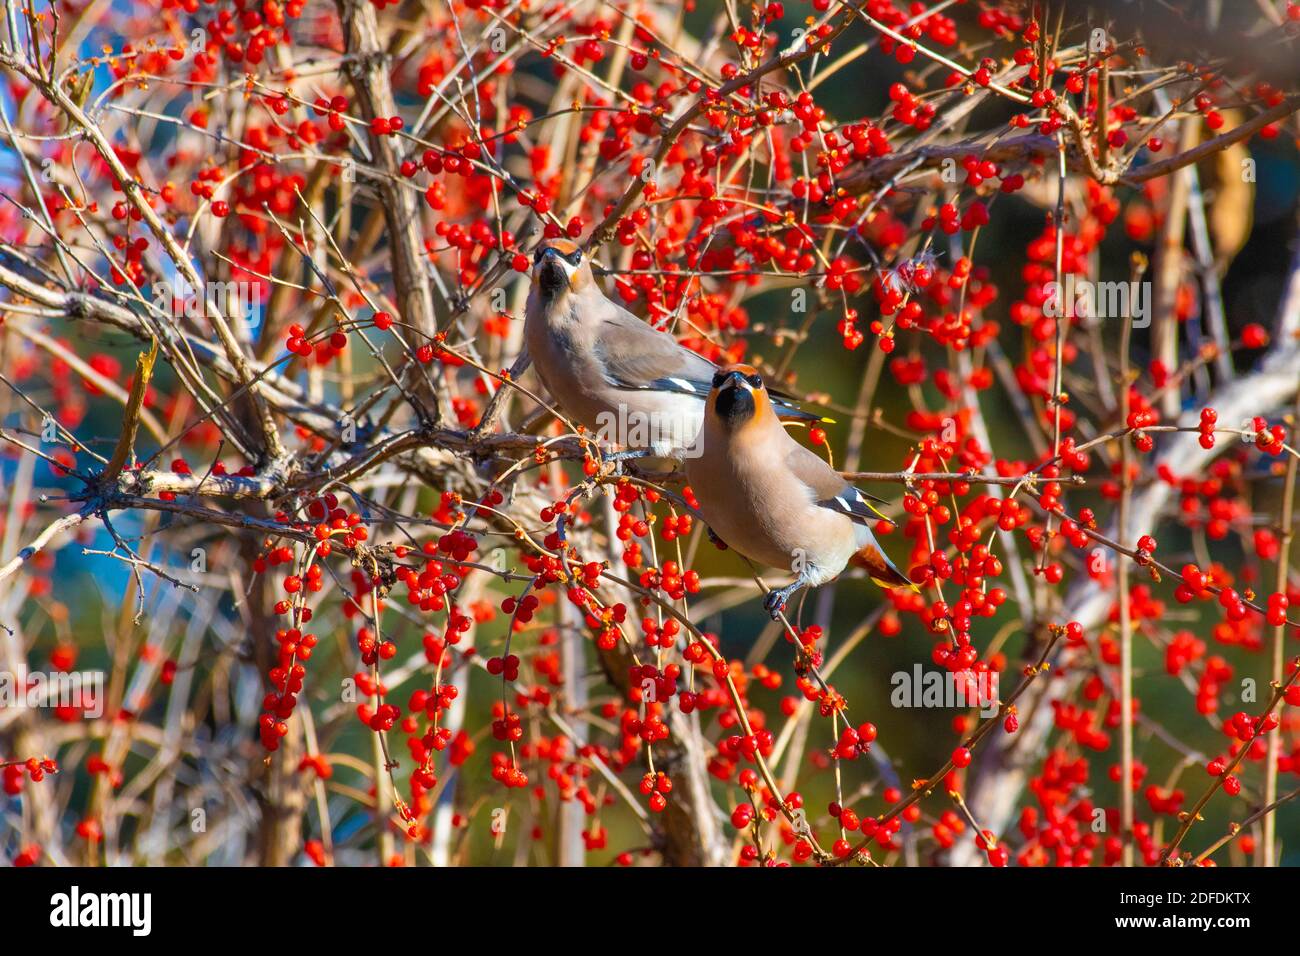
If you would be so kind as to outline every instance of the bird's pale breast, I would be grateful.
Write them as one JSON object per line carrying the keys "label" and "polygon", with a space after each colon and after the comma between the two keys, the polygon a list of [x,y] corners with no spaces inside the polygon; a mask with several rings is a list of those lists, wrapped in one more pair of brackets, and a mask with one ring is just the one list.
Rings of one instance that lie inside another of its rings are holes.
{"label": "bird's pale breast", "polygon": [[828,581],[842,571],[856,549],[853,522],[846,516],[817,506],[806,486],[794,478],[778,455],[726,442],[706,427],[702,457],[685,462],[689,480],[708,526],[730,547],[754,561],[795,575],[803,572],[812,585]]}

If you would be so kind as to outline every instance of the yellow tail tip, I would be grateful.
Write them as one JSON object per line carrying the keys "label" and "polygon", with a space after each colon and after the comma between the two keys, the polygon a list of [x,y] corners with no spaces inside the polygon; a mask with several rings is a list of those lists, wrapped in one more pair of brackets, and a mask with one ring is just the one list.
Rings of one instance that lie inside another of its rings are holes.
{"label": "yellow tail tip", "polygon": [[920,587],[913,582],[909,581],[902,582],[895,580],[885,580],[872,576],[870,579],[878,586],[883,589],[890,590],[906,587],[916,593],[920,593]]}

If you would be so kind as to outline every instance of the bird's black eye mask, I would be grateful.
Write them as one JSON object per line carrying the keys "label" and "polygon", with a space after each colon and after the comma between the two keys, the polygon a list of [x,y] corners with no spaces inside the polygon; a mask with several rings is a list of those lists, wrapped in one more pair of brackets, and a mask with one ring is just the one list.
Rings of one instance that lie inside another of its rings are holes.
{"label": "bird's black eye mask", "polygon": [[[720,370],[713,375],[712,384],[712,388],[717,389],[734,373],[724,370]],[[755,390],[763,389],[763,381],[760,375],[756,373],[748,376],[743,376],[744,380]]]}
{"label": "bird's black eye mask", "polygon": [[[557,248],[556,253],[566,260],[572,266],[576,267],[581,264],[582,254],[581,249],[576,249],[567,255],[561,254]],[[534,252],[533,262],[536,266],[542,259],[547,251],[554,247],[546,246],[541,246]]]}

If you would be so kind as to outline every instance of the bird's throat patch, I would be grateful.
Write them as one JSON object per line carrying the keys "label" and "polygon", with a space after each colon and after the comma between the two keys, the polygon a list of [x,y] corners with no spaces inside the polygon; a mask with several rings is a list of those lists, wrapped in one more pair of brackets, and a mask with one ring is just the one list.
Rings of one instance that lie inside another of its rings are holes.
{"label": "bird's throat patch", "polygon": [[553,298],[563,291],[569,284],[569,277],[562,265],[554,259],[542,265],[538,278],[538,282],[541,289],[547,297]]}

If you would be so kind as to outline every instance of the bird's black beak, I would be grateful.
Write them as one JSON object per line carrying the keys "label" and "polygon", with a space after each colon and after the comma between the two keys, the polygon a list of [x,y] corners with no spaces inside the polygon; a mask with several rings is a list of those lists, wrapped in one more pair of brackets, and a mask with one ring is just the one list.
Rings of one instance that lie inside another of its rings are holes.
{"label": "bird's black beak", "polygon": [[727,372],[721,373],[722,380],[716,385],[720,391],[727,389],[736,388],[745,384],[745,377],[739,370],[732,370]]}

